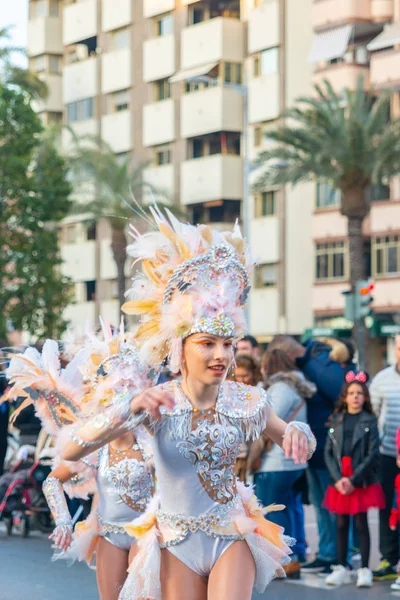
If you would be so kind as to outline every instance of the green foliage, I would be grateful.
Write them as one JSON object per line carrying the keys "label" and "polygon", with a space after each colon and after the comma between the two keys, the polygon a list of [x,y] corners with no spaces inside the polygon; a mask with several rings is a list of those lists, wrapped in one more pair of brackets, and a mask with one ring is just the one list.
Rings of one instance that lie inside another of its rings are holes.
{"label": "green foliage", "polygon": [[38,338],[60,335],[66,326],[62,313],[68,302],[68,280],[60,273],[61,260],[58,247],[58,235],[55,223],[67,215],[70,205],[69,199],[70,187],[66,179],[66,166],[63,159],[58,154],[50,140],[44,137],[40,120],[32,109],[25,93],[14,88],[0,85],[0,206],[1,210],[0,233],[0,337],[5,337],[8,322],[12,323],[15,328],[27,331]]}
{"label": "green foliage", "polygon": [[[257,190],[273,185],[288,183],[295,184],[316,179],[329,181],[333,187],[345,192],[349,190],[360,189],[364,190],[372,185],[381,183],[383,179],[391,177],[400,173],[400,120],[389,121],[390,107],[390,93],[383,93],[376,99],[371,92],[365,93],[363,79],[360,78],[355,92],[345,88],[342,93],[336,93],[329,82],[325,81],[323,86],[315,86],[315,96],[300,98],[294,107],[290,109],[283,115],[286,119],[281,127],[268,132],[268,138],[273,142],[277,142],[277,146],[259,154],[257,163],[266,169],[255,185]],[[346,206],[342,210],[346,214]]]}

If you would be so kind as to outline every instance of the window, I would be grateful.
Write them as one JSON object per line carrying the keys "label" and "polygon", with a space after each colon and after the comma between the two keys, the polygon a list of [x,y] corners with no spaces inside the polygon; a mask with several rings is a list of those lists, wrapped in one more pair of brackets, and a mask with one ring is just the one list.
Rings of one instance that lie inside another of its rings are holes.
{"label": "window", "polygon": [[168,14],[161,17],[155,21],[156,31],[156,37],[168,35],[172,33],[173,33],[173,18],[171,14]]}
{"label": "window", "polygon": [[70,224],[72,225],[67,225],[64,230],[64,240],[66,244],[68,244],[75,243],[77,239],[77,229],[75,224]]}
{"label": "window", "polygon": [[168,148],[163,148],[155,151],[155,164],[158,166],[169,164],[172,162],[172,153],[170,149]]}
{"label": "window", "polygon": [[118,298],[118,285],[117,281],[113,280],[104,280],[102,283],[102,288],[103,296],[105,300],[109,300]]}
{"label": "window", "polygon": [[201,22],[205,20],[206,20],[206,12],[204,7],[194,5],[189,7],[189,22],[188,20],[189,25],[193,25]]}
{"label": "window", "polygon": [[255,267],[255,288],[261,288],[273,286],[277,284],[277,264],[260,264]]}
{"label": "window", "polygon": [[94,98],[87,98],[82,100],[66,104],[67,116],[66,114],[68,124],[78,121],[88,120],[94,116]]}
{"label": "window", "polygon": [[257,195],[255,199],[255,214],[256,218],[268,216],[272,216],[276,214],[276,190],[270,190]]}
{"label": "window", "polygon": [[380,275],[388,275],[399,274],[400,270],[400,235],[393,235],[391,236],[386,236],[376,237],[373,241],[372,249],[373,267],[373,275],[379,276]]}
{"label": "window", "polygon": [[122,90],[112,94],[112,108],[113,112],[118,112],[130,109],[129,108],[129,90]]}
{"label": "window", "polygon": [[94,280],[92,281],[87,281],[85,282],[86,292],[86,302],[94,301],[96,297],[96,281]]}
{"label": "window", "polygon": [[167,99],[171,97],[170,83],[169,83],[168,79],[162,79],[160,80],[155,82],[154,85],[155,100],[158,101]]}
{"label": "window", "polygon": [[95,240],[96,238],[96,223],[94,222],[92,222],[88,224],[86,230],[86,237],[87,241]]}
{"label": "window", "polygon": [[340,205],[340,191],[333,188],[329,182],[317,182],[316,199],[316,208],[321,208],[336,207]]}
{"label": "window", "polygon": [[354,59],[356,63],[361,64],[368,64],[368,51],[366,46],[364,45],[359,45],[355,47],[354,54]]}
{"label": "window", "polygon": [[384,201],[390,199],[390,186],[382,184],[378,184],[371,187],[366,190],[366,198],[367,202],[371,202]]}
{"label": "window", "polygon": [[263,128],[260,126],[255,126],[254,131],[254,146],[257,147],[261,146],[263,138]]}
{"label": "window", "polygon": [[345,242],[328,242],[330,243],[316,244],[316,281],[344,278],[345,276]]}
{"label": "window", "polygon": [[46,59],[45,55],[41,55],[34,58],[33,67],[34,72],[37,73],[42,73],[46,71]]}
{"label": "window", "polygon": [[32,3],[32,17],[35,18],[45,17],[47,14],[47,8],[46,4],[47,4],[46,0],[36,0],[36,1]]}
{"label": "window", "polygon": [[49,5],[49,16],[54,17],[58,17],[59,15],[59,0],[50,0]]}
{"label": "window", "polygon": [[242,82],[242,65],[239,63],[231,63],[227,62],[224,66],[224,83],[241,84]]}
{"label": "window", "polygon": [[201,157],[205,155],[205,144],[204,140],[200,139],[194,139],[192,143],[192,150],[193,158],[197,158]]}
{"label": "window", "polygon": [[264,50],[260,53],[260,63],[259,65],[260,75],[269,75],[274,74],[278,72],[278,48],[274,47],[276,48],[272,48]]}
{"label": "window", "polygon": [[52,124],[57,124],[62,123],[63,115],[61,112],[48,112],[47,115],[47,124],[51,125]]}
{"label": "window", "polygon": [[50,55],[49,58],[49,72],[54,74],[58,74],[61,73],[61,57],[56,55]]}
{"label": "window", "polygon": [[112,33],[112,48],[115,50],[119,50],[129,48],[130,44],[130,32],[129,28],[124,28],[117,30]]}
{"label": "window", "polygon": [[214,87],[219,85],[219,82],[217,77],[210,77],[210,81],[191,81],[185,82],[185,93],[190,93],[204,90],[210,87]]}

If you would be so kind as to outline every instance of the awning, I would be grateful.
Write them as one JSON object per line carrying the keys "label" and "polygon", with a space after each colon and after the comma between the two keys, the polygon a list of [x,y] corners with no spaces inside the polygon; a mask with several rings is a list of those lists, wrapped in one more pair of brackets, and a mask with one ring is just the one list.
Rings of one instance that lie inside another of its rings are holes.
{"label": "awning", "polygon": [[388,26],[384,30],[384,31],[375,38],[366,46],[369,51],[374,51],[383,49],[388,48],[397,44],[400,44],[400,23],[396,23]]}
{"label": "awning", "polygon": [[213,63],[209,63],[201,66],[186,70],[183,70],[177,73],[173,76],[169,78],[169,82],[172,83],[182,81],[186,81],[197,78],[203,76],[208,76],[210,73],[219,63],[215,62]]}
{"label": "awning", "polygon": [[310,54],[308,59],[310,63],[315,63],[343,57],[347,49],[353,34],[354,25],[349,24],[316,34],[315,34]]}

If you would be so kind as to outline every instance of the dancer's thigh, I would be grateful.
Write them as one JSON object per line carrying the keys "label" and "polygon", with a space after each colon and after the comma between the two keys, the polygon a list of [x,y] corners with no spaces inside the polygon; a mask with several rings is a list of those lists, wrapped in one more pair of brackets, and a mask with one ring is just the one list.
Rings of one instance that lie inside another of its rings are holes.
{"label": "dancer's thigh", "polygon": [[207,600],[207,578],[196,573],[165,548],[161,550],[161,578],[162,600]]}
{"label": "dancer's thigh", "polygon": [[127,576],[128,560],[128,552],[114,546],[104,538],[100,538],[97,546],[96,559],[96,567],[97,581],[99,592],[100,600],[118,600],[118,596]]}
{"label": "dancer's thigh", "polygon": [[253,557],[246,541],[236,541],[226,550],[218,560],[212,570],[209,578],[208,591],[208,600],[251,600],[256,571]]}

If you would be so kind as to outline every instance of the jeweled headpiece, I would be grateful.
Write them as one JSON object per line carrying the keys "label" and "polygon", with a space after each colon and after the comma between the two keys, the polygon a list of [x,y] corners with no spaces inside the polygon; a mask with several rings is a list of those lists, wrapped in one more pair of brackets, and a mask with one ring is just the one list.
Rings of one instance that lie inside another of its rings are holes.
{"label": "jeweled headpiece", "polygon": [[182,342],[189,335],[202,332],[225,337],[239,337],[247,330],[243,308],[250,290],[249,277],[250,263],[244,240],[237,225],[232,233],[222,233],[203,225],[197,226],[181,223],[167,210],[168,219],[155,208],[151,211],[158,230],[141,235],[133,228],[132,233],[135,241],[127,249],[128,254],[136,259],[134,264],[140,261],[143,271],[135,274],[132,287],[127,294],[130,300],[123,305],[122,309],[126,314],[142,315],[142,321],[135,335],[148,362],[159,363],[168,355],[172,371],[177,369],[181,358]]}

